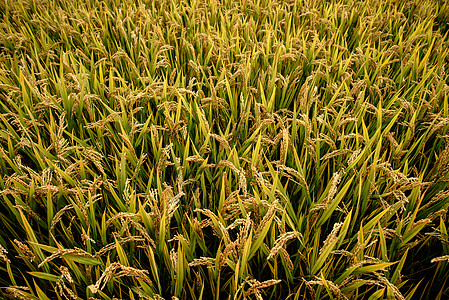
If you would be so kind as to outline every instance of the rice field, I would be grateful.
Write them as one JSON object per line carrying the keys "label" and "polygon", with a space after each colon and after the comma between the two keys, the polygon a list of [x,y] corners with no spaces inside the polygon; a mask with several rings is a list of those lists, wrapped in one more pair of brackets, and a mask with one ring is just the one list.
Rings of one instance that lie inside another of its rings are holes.
{"label": "rice field", "polygon": [[449,180],[449,2],[442,0],[207,0],[0,0],[0,299],[195,299],[449,299],[449,240],[448,236]]}

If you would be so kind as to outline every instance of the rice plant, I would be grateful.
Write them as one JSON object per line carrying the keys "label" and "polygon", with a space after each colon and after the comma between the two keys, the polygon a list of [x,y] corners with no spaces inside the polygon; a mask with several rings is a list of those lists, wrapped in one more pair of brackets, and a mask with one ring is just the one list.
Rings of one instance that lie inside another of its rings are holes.
{"label": "rice plant", "polygon": [[442,0],[236,0],[232,1],[166,0],[0,0],[0,263],[0,297],[16,299],[434,299],[449,298],[449,239],[447,234],[449,199],[449,36],[449,4]]}

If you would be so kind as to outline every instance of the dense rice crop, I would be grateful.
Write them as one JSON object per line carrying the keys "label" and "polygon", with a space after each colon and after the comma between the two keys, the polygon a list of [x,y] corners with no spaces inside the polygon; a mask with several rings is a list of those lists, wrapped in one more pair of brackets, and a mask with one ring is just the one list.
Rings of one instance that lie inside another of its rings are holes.
{"label": "dense rice crop", "polygon": [[4,298],[33,299],[336,299],[448,299],[449,246],[447,213],[449,202],[449,93],[447,64],[449,60],[449,4],[442,0],[331,0],[226,0],[222,1],[178,0],[0,0],[0,291]]}

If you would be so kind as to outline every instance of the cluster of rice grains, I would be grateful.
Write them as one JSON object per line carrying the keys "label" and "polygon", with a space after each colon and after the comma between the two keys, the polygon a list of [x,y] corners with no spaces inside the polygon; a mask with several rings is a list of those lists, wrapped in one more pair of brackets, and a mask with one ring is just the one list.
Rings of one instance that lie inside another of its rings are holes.
{"label": "cluster of rice grains", "polygon": [[449,202],[449,92],[447,67],[449,50],[449,6],[446,1],[438,0],[237,0],[211,1],[189,0],[0,0],[0,296],[21,299],[420,299],[448,299],[449,246],[447,213]]}

